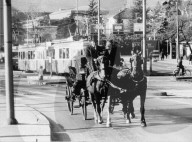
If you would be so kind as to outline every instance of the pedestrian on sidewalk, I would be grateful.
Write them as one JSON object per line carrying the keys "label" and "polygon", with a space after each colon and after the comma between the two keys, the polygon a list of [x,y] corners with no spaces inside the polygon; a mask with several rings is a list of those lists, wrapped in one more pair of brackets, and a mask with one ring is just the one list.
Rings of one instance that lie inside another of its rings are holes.
{"label": "pedestrian on sidewalk", "polygon": [[40,68],[38,72],[38,85],[42,85],[43,83],[43,70],[44,72],[43,66],[40,66]]}
{"label": "pedestrian on sidewalk", "polygon": [[191,64],[192,66],[192,53],[190,53],[189,58],[189,66]]}
{"label": "pedestrian on sidewalk", "polygon": [[184,70],[183,61],[183,57],[180,57],[177,67],[178,67],[178,75],[180,71],[181,68],[182,72],[182,75],[184,75]]}
{"label": "pedestrian on sidewalk", "polygon": [[161,60],[164,60],[164,52],[162,48],[161,55]]}

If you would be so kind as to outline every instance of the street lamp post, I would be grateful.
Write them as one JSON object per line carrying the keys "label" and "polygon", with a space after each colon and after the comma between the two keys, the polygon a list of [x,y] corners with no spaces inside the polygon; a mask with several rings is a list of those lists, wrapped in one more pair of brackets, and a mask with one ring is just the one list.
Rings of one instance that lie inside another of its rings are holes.
{"label": "street lamp post", "polygon": [[79,35],[79,20],[78,22],[79,18],[79,12],[78,7],[79,3],[78,5],[78,0],[76,0],[76,5],[77,17],[77,29],[76,34]]}
{"label": "street lamp post", "polygon": [[177,55],[176,54],[177,61],[178,61],[180,57],[180,53],[179,44],[179,19],[178,6],[178,1],[176,0],[176,10],[177,16],[176,14],[177,19],[176,17],[177,31],[177,35],[176,46],[176,50],[177,52],[176,51]]}
{"label": "street lamp post", "polygon": [[5,79],[6,95],[6,99],[7,117],[7,122],[9,125],[12,124],[16,124],[18,123],[16,119],[15,118],[14,102],[13,81],[13,76],[12,53],[12,32],[11,12],[11,0],[3,0],[4,8],[4,40],[5,58]]}
{"label": "street lamp post", "polygon": [[146,49],[146,0],[143,0],[143,59],[144,61],[143,66],[143,70],[146,75],[147,72],[147,64]]}
{"label": "street lamp post", "polygon": [[[100,24],[100,0],[98,0],[98,25],[101,25]],[[100,45],[100,28],[98,28],[98,45]],[[97,26],[99,27],[101,26]]]}

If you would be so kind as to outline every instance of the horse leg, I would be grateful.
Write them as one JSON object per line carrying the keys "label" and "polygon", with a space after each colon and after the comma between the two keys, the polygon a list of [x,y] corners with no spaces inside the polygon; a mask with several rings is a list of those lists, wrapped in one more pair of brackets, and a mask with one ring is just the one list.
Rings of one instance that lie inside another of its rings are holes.
{"label": "horse leg", "polygon": [[[102,124],[103,123],[102,116],[101,116],[101,106],[100,106],[100,99],[98,97],[96,98],[96,111],[97,111],[98,121],[99,124]],[[98,96],[98,95],[97,95]]]}
{"label": "horse leg", "polygon": [[133,105],[133,101],[131,102],[130,103],[129,110],[130,108],[131,117],[132,119],[135,118],[134,108]]}
{"label": "horse leg", "polygon": [[144,113],[145,115],[145,109],[144,105],[146,97],[146,89],[145,92],[143,92],[140,96],[140,102],[141,106],[140,106],[141,120],[141,125],[142,127],[146,127],[147,126],[146,123]]}
{"label": "horse leg", "polygon": [[126,119],[126,123],[131,123],[131,120],[130,115],[132,111],[131,105],[132,107],[132,102],[128,102],[127,105],[127,113],[126,117],[127,115]]}
{"label": "horse leg", "polygon": [[111,97],[109,96],[106,98],[108,99],[107,108],[107,114],[108,112],[107,116],[107,120],[106,127],[111,127],[112,126],[111,121],[110,114],[111,116]]}
{"label": "horse leg", "polygon": [[106,103],[106,99],[105,97],[102,101],[101,106],[101,115],[103,118],[103,114],[105,103]]}
{"label": "horse leg", "polygon": [[123,98],[122,100],[122,109],[124,117],[125,118],[126,118],[127,110],[127,103]]}
{"label": "horse leg", "polygon": [[98,118],[96,110],[96,105],[94,97],[94,95],[89,92],[90,100],[91,98],[92,105],[94,109],[94,119],[95,123],[98,123]]}
{"label": "horse leg", "polygon": [[98,123],[98,116],[96,108],[96,104],[94,100],[92,103],[94,110],[94,117],[95,123]]}

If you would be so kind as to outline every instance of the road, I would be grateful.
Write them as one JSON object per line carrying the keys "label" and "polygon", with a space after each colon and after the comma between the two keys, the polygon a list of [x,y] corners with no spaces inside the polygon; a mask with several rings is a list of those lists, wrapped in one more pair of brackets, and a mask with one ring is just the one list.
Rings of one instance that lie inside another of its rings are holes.
{"label": "road", "polygon": [[[116,105],[114,113],[112,116],[112,122],[113,126],[110,128],[105,128],[106,116],[106,112],[104,115],[104,124],[99,125],[94,123],[93,116],[93,110],[90,104],[88,107],[88,120],[84,121],[82,116],[82,112],[80,108],[75,108],[74,115],[70,116],[67,106],[65,98],[64,100],[65,92],[65,86],[47,86],[28,85],[26,78],[22,77],[14,77],[15,101],[19,103],[24,103],[29,106],[39,111],[47,117],[51,124],[52,134],[52,141],[87,141],[85,142],[93,141],[104,142],[109,141],[114,142],[118,141],[137,142],[174,142],[190,142],[192,138],[191,134],[192,128],[192,116],[191,112],[192,102],[192,96],[176,96],[177,91],[184,92],[191,92],[191,84],[183,82],[178,82],[172,81],[170,83],[171,77],[156,77],[148,79],[148,89],[146,103],[146,117],[147,127],[145,128],[140,127],[139,98],[135,99],[134,103],[136,118],[132,120],[132,124],[126,124],[121,111],[122,108],[121,105]],[[168,96],[160,96],[157,92],[164,90],[169,92]],[[1,81],[1,88],[5,87],[4,86],[4,81]],[[166,64],[163,64],[161,70],[165,68]],[[0,68],[3,69],[3,65],[0,65]],[[166,67],[170,67],[169,63]],[[160,68],[159,64],[157,68]],[[2,71],[0,75],[2,76]]]}

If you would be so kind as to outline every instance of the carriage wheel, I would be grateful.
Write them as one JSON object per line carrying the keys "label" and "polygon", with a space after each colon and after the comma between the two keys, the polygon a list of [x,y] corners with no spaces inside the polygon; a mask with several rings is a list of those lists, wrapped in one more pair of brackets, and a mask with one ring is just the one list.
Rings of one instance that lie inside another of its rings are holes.
{"label": "carriage wheel", "polygon": [[66,96],[68,96],[67,102],[69,111],[72,116],[73,112],[73,103],[71,91],[69,86],[67,86],[66,89]]}
{"label": "carriage wheel", "polygon": [[173,72],[173,76],[175,77],[179,75],[178,70],[179,69],[175,69]]}
{"label": "carriage wheel", "polygon": [[185,72],[185,76],[191,76],[191,71],[187,69]]}
{"label": "carriage wheel", "polygon": [[85,120],[87,119],[87,107],[86,96],[86,92],[84,91],[82,91],[81,94],[82,95],[81,102],[82,109],[84,121]]}

